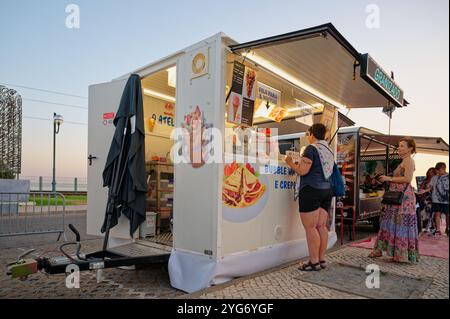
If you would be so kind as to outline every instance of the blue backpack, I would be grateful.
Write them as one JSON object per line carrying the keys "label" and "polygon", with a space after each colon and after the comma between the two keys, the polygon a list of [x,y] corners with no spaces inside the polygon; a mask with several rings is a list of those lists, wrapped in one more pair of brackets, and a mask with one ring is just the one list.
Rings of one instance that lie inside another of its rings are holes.
{"label": "blue backpack", "polygon": [[336,163],[334,163],[333,168],[332,174],[330,178],[330,182],[333,193],[334,196],[339,197],[344,196],[345,194],[345,186],[342,175],[341,174]]}
{"label": "blue backpack", "polygon": [[[334,197],[340,197],[345,196],[345,184],[342,176],[336,163],[334,161],[333,167],[332,174],[329,179]],[[326,147],[328,151],[332,154],[334,153],[327,147]]]}

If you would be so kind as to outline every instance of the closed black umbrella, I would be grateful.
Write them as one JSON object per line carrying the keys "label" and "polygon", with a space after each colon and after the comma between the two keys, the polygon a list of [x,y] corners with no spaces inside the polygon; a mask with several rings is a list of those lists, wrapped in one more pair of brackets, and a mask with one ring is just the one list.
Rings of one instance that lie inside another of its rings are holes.
{"label": "closed black umbrella", "polygon": [[130,220],[130,236],[132,236],[139,226],[145,219],[145,209],[147,186],[145,163],[145,136],[142,94],[140,76],[133,74],[128,80],[121,98],[120,104],[116,115],[114,119],[115,130],[114,137],[111,144],[103,174],[103,186],[109,187],[108,198],[105,217],[101,232],[106,233],[103,250],[106,250],[110,229],[117,225],[119,217],[123,214]]}

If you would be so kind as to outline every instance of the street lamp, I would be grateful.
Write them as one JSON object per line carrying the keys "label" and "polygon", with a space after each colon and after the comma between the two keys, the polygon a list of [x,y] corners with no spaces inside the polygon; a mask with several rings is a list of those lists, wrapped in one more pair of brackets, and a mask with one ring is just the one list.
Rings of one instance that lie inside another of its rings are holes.
{"label": "street lamp", "polygon": [[53,171],[52,188],[52,192],[56,192],[56,188],[55,171],[55,162],[56,144],[56,135],[57,133],[58,135],[60,126],[63,122],[63,116],[55,113],[53,115]]}

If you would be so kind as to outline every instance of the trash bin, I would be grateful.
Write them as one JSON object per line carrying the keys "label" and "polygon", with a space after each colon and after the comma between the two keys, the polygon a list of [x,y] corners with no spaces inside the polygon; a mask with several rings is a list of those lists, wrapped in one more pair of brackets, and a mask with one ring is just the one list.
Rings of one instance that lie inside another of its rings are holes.
{"label": "trash bin", "polygon": [[157,214],[154,212],[146,212],[146,220],[141,224],[140,229],[140,238],[143,239],[147,237],[152,237],[156,235],[156,222]]}

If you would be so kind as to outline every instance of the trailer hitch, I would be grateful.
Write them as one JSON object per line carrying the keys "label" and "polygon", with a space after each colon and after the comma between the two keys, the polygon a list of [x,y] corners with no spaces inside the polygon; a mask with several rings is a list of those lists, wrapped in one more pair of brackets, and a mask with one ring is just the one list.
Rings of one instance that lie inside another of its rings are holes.
{"label": "trailer hitch", "polygon": [[[35,251],[35,249],[31,249],[19,255],[16,261],[7,264],[7,275],[13,278],[18,278],[23,281],[27,279],[29,275],[36,273],[39,271],[44,270],[48,273],[54,266],[65,267],[72,263],[76,263],[75,257],[83,261],[83,257],[80,254],[80,235],[76,228],[71,224],[67,225],[76,237],[76,242],[65,243],[59,247],[64,256],[54,257],[49,258],[44,256],[35,258],[24,258],[28,255]],[[63,251],[62,247],[75,243],[76,247],[76,256],[70,256]]]}
{"label": "trailer hitch", "polygon": [[[153,254],[138,256],[128,256],[108,250],[102,250],[87,254],[80,254],[81,245],[80,240],[80,235],[74,226],[70,224],[68,226],[76,237],[76,241],[62,244],[59,248],[63,255],[51,257],[41,256],[34,259],[25,259],[24,257],[34,251],[34,249],[26,252],[18,257],[17,261],[8,264],[7,274],[14,278],[18,278],[24,281],[30,275],[42,271],[48,274],[61,274],[67,272],[67,266],[72,265],[76,265],[80,271],[89,271],[96,270],[101,272],[102,269],[130,266],[167,263],[171,254],[166,251],[162,250],[160,254]],[[63,249],[69,245],[76,245],[75,254],[70,254]]]}
{"label": "trailer hitch", "polygon": [[37,272],[38,272],[38,260],[29,258],[25,259],[24,257],[35,251],[35,249],[31,249],[18,256],[17,261],[7,264],[7,275],[13,278],[18,278],[22,281],[27,279],[28,276]]}

